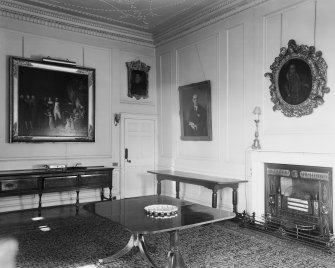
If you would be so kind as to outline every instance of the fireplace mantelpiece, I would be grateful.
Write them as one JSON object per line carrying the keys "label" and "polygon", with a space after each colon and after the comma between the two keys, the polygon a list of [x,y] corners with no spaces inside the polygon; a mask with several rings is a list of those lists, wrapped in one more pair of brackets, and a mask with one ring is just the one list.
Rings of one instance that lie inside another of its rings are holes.
{"label": "fireplace mantelpiece", "polygon": [[332,190],[332,168],[294,165],[277,164],[265,163],[264,167],[265,173],[265,218],[267,222],[276,223],[279,227],[287,229],[292,229],[298,232],[306,232],[314,236],[329,237],[333,231],[333,213]]}

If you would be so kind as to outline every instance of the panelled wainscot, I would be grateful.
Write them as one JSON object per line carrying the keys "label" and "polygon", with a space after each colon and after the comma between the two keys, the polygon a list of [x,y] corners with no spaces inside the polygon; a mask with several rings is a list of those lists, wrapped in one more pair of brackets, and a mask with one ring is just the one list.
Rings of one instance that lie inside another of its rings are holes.
{"label": "panelled wainscot", "polygon": [[[79,210],[79,194],[81,188],[100,188],[101,202],[105,199],[112,199],[113,177],[113,168],[103,167],[75,167],[77,168],[57,169],[54,170],[50,169],[41,169],[19,170],[0,171],[0,197],[15,196],[34,194],[39,194],[39,199],[38,212],[41,216],[42,204],[42,197],[43,193],[70,191],[76,191],[76,209]],[[104,196],[104,188],[109,188],[109,197]]]}

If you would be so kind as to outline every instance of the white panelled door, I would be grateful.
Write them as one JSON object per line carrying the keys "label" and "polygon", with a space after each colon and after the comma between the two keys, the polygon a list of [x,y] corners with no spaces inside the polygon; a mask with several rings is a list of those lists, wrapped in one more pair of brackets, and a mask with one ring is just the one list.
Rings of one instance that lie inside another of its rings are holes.
{"label": "white panelled door", "polygon": [[121,139],[123,139],[121,149],[122,153],[121,156],[123,167],[123,190],[122,197],[125,198],[155,194],[155,177],[147,173],[148,170],[153,170],[155,167],[155,151],[156,123],[155,119],[136,117],[125,117],[123,121],[123,131]]}

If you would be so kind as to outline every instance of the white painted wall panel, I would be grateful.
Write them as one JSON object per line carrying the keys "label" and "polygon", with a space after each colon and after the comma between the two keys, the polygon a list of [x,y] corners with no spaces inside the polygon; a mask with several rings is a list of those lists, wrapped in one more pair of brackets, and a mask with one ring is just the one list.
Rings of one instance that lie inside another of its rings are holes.
{"label": "white painted wall panel", "polygon": [[[213,100],[216,100],[218,95],[218,37],[216,34],[215,36],[186,46],[177,50],[177,69],[178,85],[182,86],[187,84],[199,82],[206,80],[210,80],[211,84],[211,96]],[[194,160],[196,161],[205,159],[218,160],[220,155],[218,151],[214,149],[219,146],[218,131],[219,127],[218,102],[212,101],[212,135],[213,141],[184,141],[178,140],[178,156],[181,158]],[[178,96],[179,93],[177,89],[173,93]],[[180,132],[180,121],[179,123],[179,134]]]}
{"label": "white painted wall panel", "polygon": [[23,49],[24,53],[23,57],[37,59],[39,60],[44,57],[48,57],[64,60],[68,59],[68,60],[76,62],[78,66],[83,66],[83,47],[81,44],[54,39],[40,36],[30,35],[24,35],[24,45]]}
{"label": "white painted wall panel", "polygon": [[287,44],[290,39],[294,39],[299,43],[314,45],[314,37],[315,31],[314,33],[315,17],[315,1],[309,1],[296,5],[291,8],[284,10],[282,14],[283,18],[282,25],[283,23],[282,33],[282,37],[281,46],[287,46]]}
{"label": "white painted wall panel", "polygon": [[2,100],[0,107],[0,126],[2,126],[0,132],[0,151],[4,151],[4,155],[0,154],[0,159],[6,156],[10,151],[6,143],[9,139],[9,132],[7,127],[6,127],[9,123],[8,111],[9,109],[9,92],[7,89],[9,88],[8,73],[9,63],[8,56],[22,56],[22,37],[18,34],[14,32],[4,31],[0,31],[0,62],[1,66],[3,66],[0,70],[0,100]]}
{"label": "white painted wall panel", "polygon": [[227,130],[227,162],[243,162],[244,160],[244,125],[239,122],[244,122],[244,111],[245,107],[244,92],[244,40],[244,32],[243,25],[239,25],[235,27],[228,29],[226,33],[227,51],[227,88],[228,92],[226,101],[228,118],[226,130]]}
{"label": "white painted wall panel", "polygon": [[[333,120],[328,120],[329,115],[335,113],[334,106],[329,104],[335,102],[335,95],[331,93],[325,95],[325,104],[318,107],[311,115],[300,118],[286,118],[280,111],[274,112],[272,110],[273,104],[270,100],[269,89],[270,82],[265,79],[264,92],[264,100],[262,130],[263,128],[263,143],[265,147],[272,150],[301,151],[326,152],[335,150],[335,144],[331,137],[334,132],[334,124]],[[298,2],[292,6],[284,6],[275,10],[270,8],[263,13],[267,24],[274,22],[272,29],[276,31],[279,27],[279,21],[271,20],[273,11],[282,17],[282,38],[280,42],[280,46],[287,46],[288,39],[295,39],[298,44],[315,45],[317,50],[321,50],[329,66],[328,73],[329,86],[333,89],[334,82],[332,79],[334,71],[332,68],[332,52],[331,44],[334,44],[334,34],[332,35],[330,30],[334,24],[333,18],[330,18],[331,10],[335,10],[334,2],[326,1],[312,1]],[[265,48],[267,55],[264,66],[266,72],[270,71],[271,56],[274,61],[274,55],[279,55],[278,38],[272,37],[275,33],[271,33],[271,42],[265,35]],[[256,55],[261,55],[262,51],[256,51]],[[276,39],[277,45],[273,44]],[[268,34],[271,29],[267,29]]]}
{"label": "white painted wall panel", "polygon": [[160,56],[160,77],[161,81],[160,90],[161,90],[160,94],[161,98],[160,103],[161,101],[160,118],[160,148],[161,156],[166,157],[172,157],[172,131],[173,133],[172,124],[172,120],[171,97],[172,84],[171,77],[171,53],[167,53]]}
{"label": "white painted wall panel", "polygon": [[71,157],[93,155],[91,156],[112,157],[112,129],[113,123],[111,119],[111,108],[112,99],[111,96],[111,55],[110,50],[101,48],[89,47],[84,47],[83,51],[85,66],[91,67],[96,69],[96,86],[95,99],[96,103],[95,110],[95,136],[96,140],[95,143],[73,143],[67,144],[67,155]]}
{"label": "white painted wall panel", "polygon": [[[0,28],[0,90],[0,170],[9,169],[19,169],[32,168],[42,164],[55,163],[65,163],[69,165],[80,162],[84,165],[100,165],[111,166],[113,162],[119,163],[119,128],[113,125],[113,114],[122,112],[135,113],[156,114],[156,78],[154,58],[154,49],[145,47],[118,42],[71,33],[55,29],[48,29],[48,33],[44,35],[40,30],[40,26],[32,24],[24,26],[25,22],[20,22],[0,19],[0,24],[7,28]],[[42,143],[38,144],[18,143],[8,144],[9,120],[9,94],[8,71],[8,59],[9,55],[39,59],[48,56],[59,59],[67,59],[75,61],[79,65],[96,68],[96,143]],[[150,72],[151,94],[152,102],[148,105],[139,105],[120,102],[122,78],[126,78],[125,67],[125,60],[121,55],[121,48],[131,51],[131,60],[135,59],[136,54],[153,68]],[[1,200],[0,211],[6,210],[36,206],[36,197],[32,196]],[[72,202],[72,194],[65,193],[61,194],[53,194],[45,197],[44,205],[54,205],[66,202]],[[89,191],[80,196],[82,201],[99,200],[98,191]],[[119,170],[115,170],[113,194],[119,196],[120,184]],[[63,33],[60,39],[52,38],[52,36],[59,36]]]}
{"label": "white painted wall panel", "polygon": [[[262,149],[268,151],[314,153],[335,153],[335,121],[332,117],[335,113],[335,55],[334,51],[335,43],[335,20],[333,15],[335,11],[335,0],[271,0],[246,12],[235,15],[186,37],[157,48],[158,55],[169,52],[177,55],[171,59],[173,72],[171,77],[172,99],[171,104],[173,131],[171,166],[165,157],[159,164],[166,167],[206,173],[231,175],[232,177],[249,176],[251,171],[244,171],[245,162],[249,154],[245,154],[246,148],[252,144],[255,126],[252,113],[254,106],[261,106],[262,112],[260,128],[260,138]],[[295,39],[298,44],[315,45],[317,50],[321,50],[328,65],[328,84],[332,92],[325,95],[325,104],[315,109],[313,114],[300,118],[287,118],[279,111],[274,112],[268,88],[270,84],[264,73],[270,71],[270,66],[279,53],[280,47],[287,46],[288,39]],[[179,110],[178,95],[174,93],[178,86],[199,81],[207,76],[217,82],[217,98],[212,97],[213,113],[213,129],[217,127],[218,138],[222,143],[216,143],[216,135],[212,142],[180,142],[180,129],[179,114],[174,110]],[[220,33],[218,44],[219,53],[214,49],[197,52],[195,44],[206,44],[210,36]],[[223,191],[220,197],[222,207],[230,208],[230,191]],[[197,189],[186,187],[184,196],[191,199],[194,195],[198,194]],[[210,196],[201,188],[199,202],[205,203]],[[243,203],[249,187],[238,191]],[[219,59],[219,67],[215,70],[213,62],[208,59]],[[204,77],[200,63],[206,67]],[[217,80],[210,75],[218,72]],[[239,206],[239,210],[243,209],[244,205]],[[217,144],[213,148],[210,144]]]}

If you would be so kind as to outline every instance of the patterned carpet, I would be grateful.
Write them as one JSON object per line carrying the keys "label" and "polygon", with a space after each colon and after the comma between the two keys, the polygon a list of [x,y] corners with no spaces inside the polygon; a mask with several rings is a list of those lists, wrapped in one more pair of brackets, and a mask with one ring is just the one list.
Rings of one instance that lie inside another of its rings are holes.
{"label": "patterned carpet", "polygon": [[[181,250],[188,268],[205,267],[221,268],[228,267],[318,267],[335,267],[335,253],[334,255],[293,242],[282,240],[269,235],[242,228],[231,222],[224,222],[185,230],[180,232]],[[110,255],[123,247],[128,241],[130,234],[119,225],[113,224],[109,221],[92,215],[80,215],[73,218],[53,220],[44,224],[52,229],[47,232],[40,231],[36,222],[27,225],[0,230],[0,236],[8,236],[16,238],[19,242],[19,253],[17,259],[17,267],[32,268],[70,268],[83,266],[96,263],[96,260]],[[159,267],[164,266],[168,248],[168,233],[145,236],[150,255]],[[131,252],[103,268],[112,267],[132,268],[148,267],[136,249]]]}

